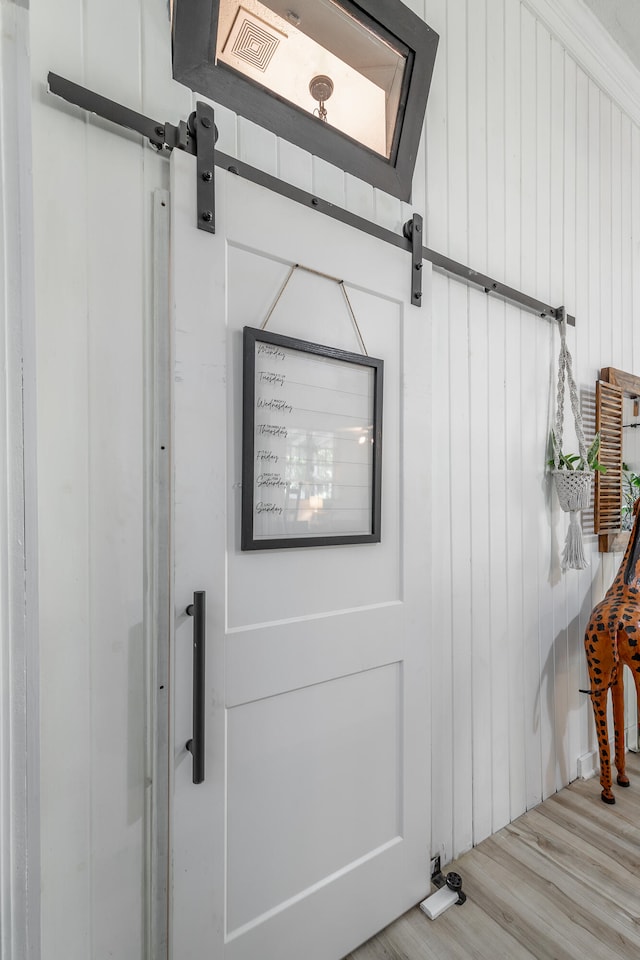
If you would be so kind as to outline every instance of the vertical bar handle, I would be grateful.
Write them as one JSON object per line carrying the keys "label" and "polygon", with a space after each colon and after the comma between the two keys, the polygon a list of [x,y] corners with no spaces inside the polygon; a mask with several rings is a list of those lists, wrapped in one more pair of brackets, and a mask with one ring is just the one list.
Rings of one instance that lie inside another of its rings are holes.
{"label": "vertical bar handle", "polygon": [[193,617],[193,731],[192,738],[186,742],[186,749],[191,752],[193,760],[192,780],[194,784],[202,783],[205,778],[205,649],[206,591],[194,591],[193,602],[186,607],[186,614]]}

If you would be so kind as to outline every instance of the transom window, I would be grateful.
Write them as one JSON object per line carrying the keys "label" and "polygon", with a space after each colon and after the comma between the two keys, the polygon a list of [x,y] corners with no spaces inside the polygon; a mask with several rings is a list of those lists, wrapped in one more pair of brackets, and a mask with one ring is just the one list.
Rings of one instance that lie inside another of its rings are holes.
{"label": "transom window", "polygon": [[402,199],[408,199],[438,40],[437,34],[398,0],[247,0],[173,0],[173,76],[190,87],[344,169]]}

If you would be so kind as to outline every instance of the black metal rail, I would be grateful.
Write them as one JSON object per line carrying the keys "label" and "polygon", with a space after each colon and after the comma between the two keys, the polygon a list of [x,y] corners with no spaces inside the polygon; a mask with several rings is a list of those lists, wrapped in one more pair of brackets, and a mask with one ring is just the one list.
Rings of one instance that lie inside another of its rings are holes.
{"label": "black metal rail", "polygon": [[[198,132],[195,114],[176,125],[156,121],[106,98],[53,73],[48,73],[48,82],[50,92],[83,109],[121,126],[139,133],[160,150],[181,149],[198,156]],[[415,246],[410,225],[405,235],[398,234],[228,155],[215,150],[215,165],[370,235],[407,251],[415,257]],[[560,319],[562,307],[555,307],[427,247],[422,246],[422,259],[431,263],[435,269],[481,288],[488,294],[492,294],[545,318]],[[206,217],[199,216],[198,228],[214,232],[216,222],[208,217],[209,210],[213,213],[214,205],[211,199],[207,204]],[[210,191],[214,186],[213,180],[203,181],[204,171],[199,173],[199,195],[203,191],[200,182],[206,182]],[[416,282],[412,281],[412,302],[418,303]],[[575,327],[575,317],[567,315],[567,323]]]}

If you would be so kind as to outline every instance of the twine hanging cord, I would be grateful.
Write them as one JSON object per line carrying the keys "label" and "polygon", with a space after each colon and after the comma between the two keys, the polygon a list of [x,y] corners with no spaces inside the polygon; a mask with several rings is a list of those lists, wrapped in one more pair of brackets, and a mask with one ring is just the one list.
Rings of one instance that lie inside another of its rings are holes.
{"label": "twine hanging cord", "polygon": [[299,269],[334,282],[340,286],[349,313],[356,332],[361,349],[364,355],[368,357],[369,355],[350,300],[343,280],[299,264],[293,264],[277,296],[266,317],[260,327],[261,331],[265,329],[278,303],[282,297],[295,271]]}
{"label": "twine hanging cord", "polygon": [[[561,569],[584,569],[588,564],[584,551],[581,526],[578,517],[578,512],[589,505],[593,472],[588,463],[583,423],[579,408],[578,394],[572,371],[572,360],[566,342],[566,311],[563,307],[560,328],[561,344],[559,362],[556,423],[552,438],[554,457],[554,476],[557,493],[562,510],[570,513],[570,521],[561,562]],[[565,378],[568,382],[570,398],[574,419],[579,451],[583,466],[582,470],[561,469],[561,455],[564,419],[564,404]]]}
{"label": "twine hanging cord", "polygon": [[592,472],[587,460],[587,451],[582,417],[579,408],[578,394],[572,371],[572,359],[566,343],[566,333],[567,327],[566,310],[563,306],[560,324],[560,331],[561,345],[559,357],[559,364],[557,394],[557,407],[555,428],[553,436],[554,470],[560,470],[564,420],[564,407],[565,375],[568,382],[570,399],[574,418],[579,454],[584,463],[584,471]]}

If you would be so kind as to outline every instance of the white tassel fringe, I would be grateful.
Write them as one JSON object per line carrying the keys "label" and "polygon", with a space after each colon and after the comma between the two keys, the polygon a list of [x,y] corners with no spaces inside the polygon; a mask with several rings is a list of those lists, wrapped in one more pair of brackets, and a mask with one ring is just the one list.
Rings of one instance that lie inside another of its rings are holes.
{"label": "white tassel fringe", "polygon": [[584,553],[581,524],[578,519],[578,511],[570,511],[570,522],[566,538],[565,546],[562,558],[561,567],[563,571],[569,569],[584,569],[589,565]]}

